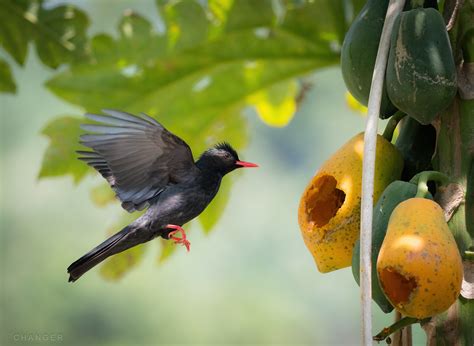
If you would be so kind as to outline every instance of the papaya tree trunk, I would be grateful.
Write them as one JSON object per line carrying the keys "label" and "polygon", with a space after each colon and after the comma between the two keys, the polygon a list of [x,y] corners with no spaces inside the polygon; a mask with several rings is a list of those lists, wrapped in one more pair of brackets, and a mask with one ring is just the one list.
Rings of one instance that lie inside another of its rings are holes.
{"label": "papaya tree trunk", "polygon": [[434,167],[451,178],[452,182],[446,189],[437,192],[437,200],[443,207],[450,228],[455,238],[460,251],[463,256],[464,276],[463,288],[459,299],[444,313],[436,316],[423,326],[426,333],[428,345],[474,345],[474,297],[472,293],[473,260],[472,253],[474,230],[474,103],[473,95],[474,91],[474,0],[446,0],[444,10],[444,16],[448,27],[453,53],[458,69],[458,83],[459,91],[452,104],[443,112],[435,123],[438,137],[436,154],[433,160]]}

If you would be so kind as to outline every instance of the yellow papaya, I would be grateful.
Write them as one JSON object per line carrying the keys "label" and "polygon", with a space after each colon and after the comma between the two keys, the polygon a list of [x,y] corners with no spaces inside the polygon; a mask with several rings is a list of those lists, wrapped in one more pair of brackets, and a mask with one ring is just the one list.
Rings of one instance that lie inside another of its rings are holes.
{"label": "yellow papaya", "polygon": [[394,307],[404,315],[421,319],[439,314],[449,308],[456,300],[460,292],[463,274],[463,268],[460,254],[453,236],[446,222],[442,208],[434,201],[423,198],[411,198],[399,204],[392,213],[389,222],[386,235],[379,253],[377,261],[377,271],[382,290]]}
{"label": "yellow papaya", "polygon": [[[359,237],[360,219],[362,163],[364,146],[364,133],[359,133],[344,145],[324,163],[312,179],[302,195],[298,212],[298,219],[302,236],[307,247],[313,256],[319,271],[324,273],[350,266],[354,244]],[[388,141],[379,135],[377,141],[376,160],[374,186],[374,202],[378,199],[388,184],[400,178],[403,166],[403,160],[397,149]]]}

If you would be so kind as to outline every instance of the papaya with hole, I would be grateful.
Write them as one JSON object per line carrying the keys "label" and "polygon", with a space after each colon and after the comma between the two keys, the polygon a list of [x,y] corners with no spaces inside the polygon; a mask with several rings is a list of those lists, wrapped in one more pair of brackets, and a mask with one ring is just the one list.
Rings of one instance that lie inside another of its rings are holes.
{"label": "papaya with hole", "polygon": [[[344,81],[347,88],[354,98],[362,104],[367,106],[377,52],[389,1],[387,0],[368,0],[351,25],[345,37],[341,50],[341,69]],[[380,117],[384,119],[389,117],[395,113],[397,109],[391,102],[389,98],[385,86],[383,89],[380,111]]]}
{"label": "papaya with hole", "polygon": [[[396,180],[388,185],[374,207],[373,211],[372,234],[372,252],[371,256],[372,268],[372,299],[376,302],[383,312],[388,313],[392,311],[393,307],[387,299],[380,286],[377,275],[377,267],[376,267],[378,255],[384,239],[391,214],[397,205],[406,200],[414,197],[417,193],[417,185],[408,182]],[[352,267],[353,276],[358,285],[360,284],[360,241],[357,240],[353,250]]]}
{"label": "papaya with hole", "polygon": [[388,96],[395,106],[424,125],[431,123],[439,113],[451,104],[457,91],[456,69],[445,22],[440,12],[432,8],[417,8],[402,13],[397,17],[391,37],[391,44],[386,73],[386,81]]}
{"label": "papaya with hole", "polygon": [[389,222],[386,235],[379,253],[377,261],[377,272],[382,289],[390,302],[403,315],[421,319],[436,315],[446,310],[455,302],[460,292],[463,274],[462,260],[454,238],[446,222],[443,210],[436,202],[423,198],[411,198],[399,204],[392,213]]}
{"label": "papaya with hole", "polygon": [[[377,304],[383,312],[388,313],[392,311],[393,307],[384,294],[380,285],[377,274],[377,261],[379,252],[386,234],[389,221],[391,214],[397,205],[406,200],[415,197],[417,193],[417,186],[415,183],[397,180],[388,185],[374,207],[373,211],[372,234],[372,251],[371,255],[372,271],[372,298]],[[355,281],[360,285],[360,241],[358,240],[354,246],[352,262],[352,270]],[[432,196],[428,191],[427,198],[432,199]]]}
{"label": "papaya with hole", "polygon": [[[312,255],[319,271],[324,273],[350,266],[354,244],[359,237],[361,197],[362,164],[364,145],[364,134],[360,133],[347,142],[321,166],[304,191],[300,201],[298,212],[298,220],[303,239],[308,249]],[[376,160],[374,180],[374,202],[378,199],[386,187],[393,181],[399,179],[403,166],[403,160],[397,149],[388,141],[380,135],[377,138]]]}

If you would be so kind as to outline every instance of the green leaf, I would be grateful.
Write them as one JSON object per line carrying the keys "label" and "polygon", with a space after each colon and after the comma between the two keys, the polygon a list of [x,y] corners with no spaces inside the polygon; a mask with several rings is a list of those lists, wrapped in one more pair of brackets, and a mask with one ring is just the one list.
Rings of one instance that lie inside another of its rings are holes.
{"label": "green leaf", "polygon": [[31,37],[30,35],[30,31],[25,23],[26,22],[25,15],[28,11],[29,6],[34,4],[27,0],[12,1],[14,0],[4,0],[0,5],[0,21],[3,25],[0,25],[0,45],[21,65],[23,65],[27,54],[28,46]]}
{"label": "green leaf", "polygon": [[286,126],[292,119],[296,111],[297,106],[296,99],[298,91],[296,80],[291,80],[276,84],[267,89],[262,90],[248,97],[248,101],[255,106],[257,112],[261,120],[269,126],[282,127]]}
{"label": "green leaf", "polygon": [[222,182],[218,193],[214,199],[200,216],[199,221],[202,226],[205,233],[208,234],[213,228],[218,221],[220,217],[223,213],[229,200],[230,196],[231,186],[229,178],[225,178]]}
{"label": "green leaf", "polygon": [[95,205],[100,206],[98,207],[103,207],[113,202],[117,202],[118,200],[115,194],[115,193],[108,183],[104,182],[91,190],[91,198]]}
{"label": "green leaf", "polygon": [[[146,63],[140,57],[147,54],[145,49],[134,55],[128,50],[123,48],[123,37],[118,42],[103,34],[93,39],[92,47],[94,64],[77,64],[50,80],[47,85],[58,96],[72,103],[77,104],[91,111],[96,111],[105,106],[103,101],[107,99],[107,106],[135,111],[144,111],[159,117],[164,123],[167,118],[184,123],[183,118],[209,117],[211,113],[218,114],[222,110],[239,104],[243,106],[246,97],[255,92],[287,79],[310,72],[316,68],[337,63],[338,55],[331,51],[329,42],[322,39],[317,42],[311,42],[279,28],[270,31],[260,27],[250,27],[221,35],[217,38],[206,41],[184,53],[180,51],[170,55],[162,52],[157,58]],[[139,17],[135,16],[128,24],[131,41],[135,39],[135,30]],[[154,34],[149,41],[164,41],[165,37]],[[192,2],[179,2],[180,6],[194,6]]]}
{"label": "green leaf", "polygon": [[50,144],[44,155],[41,170],[40,168],[39,178],[66,175],[71,175],[77,183],[87,173],[88,166],[78,160],[75,151],[81,149],[78,139],[82,131],[79,126],[82,121],[80,118],[65,116],[66,117],[57,118],[52,121],[43,129],[42,134],[46,135],[50,140]]}
{"label": "green leaf", "polygon": [[38,55],[43,63],[49,67],[56,68],[62,63],[85,57],[86,30],[88,25],[88,19],[84,12],[71,5],[64,5],[51,8],[45,8],[42,1],[28,0],[15,1],[11,0],[3,0],[1,5],[0,18],[0,43],[5,49],[19,64],[23,65],[26,57],[29,42],[34,40]]}
{"label": "green leaf", "polygon": [[332,44],[339,41],[339,29],[340,23],[335,23],[333,14],[332,3],[340,0],[315,0],[310,2],[308,1],[286,2],[286,8],[285,19],[282,25],[286,30],[298,36],[303,38],[307,41],[319,44]]}
{"label": "green leaf", "polygon": [[253,0],[234,0],[228,13],[225,29],[227,32],[264,27],[270,27],[276,20],[272,5],[272,0],[261,0],[257,1]]}
{"label": "green leaf", "polygon": [[208,34],[208,30],[209,22],[206,17],[204,9],[198,2],[193,0],[179,1],[157,0],[157,5],[166,25],[167,30],[168,46],[169,50],[179,50],[193,47],[205,40]]}
{"label": "green leaf", "polygon": [[15,93],[16,91],[16,86],[13,80],[11,72],[10,67],[5,60],[1,59],[0,60],[0,91],[3,92]]}
{"label": "green leaf", "polygon": [[175,244],[173,241],[165,240],[167,239],[160,238],[161,250],[160,254],[158,257],[158,264],[160,264],[166,261],[171,255],[175,253],[176,250],[180,245]]}
{"label": "green leaf", "polygon": [[142,260],[146,249],[149,243],[145,243],[133,247],[125,251],[115,255],[109,258],[101,265],[100,270],[100,275],[105,279],[112,281],[117,281],[120,279],[128,272],[138,265]]}
{"label": "green leaf", "polygon": [[338,42],[341,46],[344,39],[345,34],[348,30],[348,26],[346,22],[346,7],[347,1],[343,0],[333,0],[328,2],[330,10],[328,14],[332,17],[331,20],[333,24],[334,30],[337,36]]}

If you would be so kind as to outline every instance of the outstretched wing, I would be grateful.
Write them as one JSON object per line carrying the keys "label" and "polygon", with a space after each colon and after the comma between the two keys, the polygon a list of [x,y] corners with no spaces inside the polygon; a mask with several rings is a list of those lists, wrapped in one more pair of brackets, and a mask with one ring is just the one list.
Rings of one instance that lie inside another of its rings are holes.
{"label": "outstretched wing", "polygon": [[128,211],[140,210],[148,206],[149,200],[158,195],[166,186],[184,181],[191,178],[197,174],[198,169],[195,165],[191,150],[184,141],[167,130],[154,119],[144,114],[139,117],[128,113],[112,110],[102,110],[106,115],[86,114],[86,117],[102,124],[87,124],[80,126],[85,130],[95,134],[86,134],[81,136],[81,143],[94,151],[79,151],[80,159],[96,169],[109,183],[122,203],[122,207]]}

